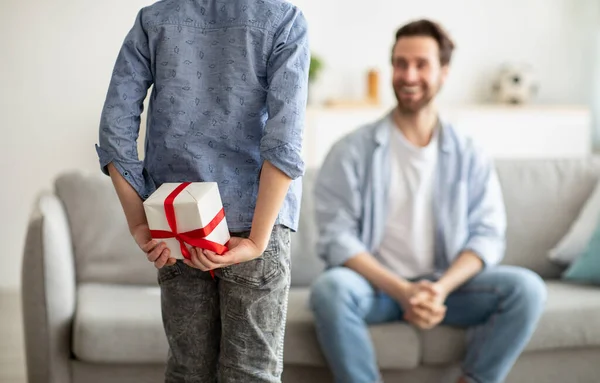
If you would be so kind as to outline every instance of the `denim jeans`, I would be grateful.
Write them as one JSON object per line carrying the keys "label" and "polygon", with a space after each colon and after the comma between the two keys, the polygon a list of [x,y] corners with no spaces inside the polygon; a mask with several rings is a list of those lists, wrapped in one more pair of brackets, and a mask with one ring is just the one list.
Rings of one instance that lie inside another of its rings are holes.
{"label": "denim jeans", "polygon": [[[467,327],[467,351],[462,364],[462,372],[472,383],[495,383],[504,381],[514,363],[528,342],[543,311],[546,299],[546,286],[538,275],[526,269],[510,266],[498,266],[481,272],[446,298],[447,312],[442,324]],[[374,350],[367,325],[402,320],[403,310],[397,302],[383,292],[376,290],[361,275],[345,267],[337,267],[327,271],[317,279],[312,287],[310,303],[315,316],[317,335],[325,356],[337,382],[344,383],[372,383],[381,381]],[[398,353],[402,352],[402,345],[398,345]]]}
{"label": "denim jeans", "polygon": [[[163,323],[169,346],[169,352],[165,376],[165,383],[209,383],[218,382],[271,383],[280,382],[283,366],[283,346],[285,323],[290,282],[290,230],[282,226],[275,226],[265,253],[257,259],[216,270],[215,280],[206,272],[187,266],[180,261],[173,265],[159,270],[158,279],[161,291],[161,304]],[[249,232],[231,234],[235,236],[247,237]]]}

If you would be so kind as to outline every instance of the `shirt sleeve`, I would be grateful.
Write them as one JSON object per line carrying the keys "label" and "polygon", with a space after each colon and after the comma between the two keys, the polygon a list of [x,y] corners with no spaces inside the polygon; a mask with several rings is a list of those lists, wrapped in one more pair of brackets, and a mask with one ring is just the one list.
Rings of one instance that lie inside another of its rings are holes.
{"label": "shirt sleeve", "polygon": [[143,110],[143,102],[153,81],[149,43],[147,34],[142,23],[143,8],[138,14],[133,26],[127,35],[116,59],[104,106],[102,110],[99,131],[99,142],[96,147],[101,169],[108,176],[107,164],[112,163],[119,172],[133,187],[143,200],[147,198],[155,188],[153,181],[144,168],[143,162],[139,160],[137,148],[137,140],[139,135],[140,117]]}
{"label": "shirt sleeve", "polygon": [[305,112],[307,99],[308,73],[310,62],[310,56],[306,21],[303,15],[296,7],[290,6],[284,14],[273,37],[273,49],[268,59],[267,66],[267,78],[269,87],[266,101],[267,105],[268,117],[260,147],[262,159],[270,162],[292,179],[296,179],[304,174],[305,166],[302,157],[302,140],[305,121]]}
{"label": "shirt sleeve", "polygon": [[476,152],[471,166],[469,178],[469,202],[468,217],[469,237],[464,250],[470,250],[480,257],[486,267],[497,264],[502,260],[505,250],[505,234],[507,222],[503,196],[500,183],[492,160],[480,152]]}
{"label": "shirt sleeve", "polygon": [[363,252],[368,252],[367,247],[360,238],[360,218],[362,207],[362,201],[360,179],[358,173],[356,156],[351,147],[343,140],[333,146],[323,163],[315,184],[314,195],[316,223],[318,230],[317,252],[320,258],[330,267],[341,266],[349,259]]}

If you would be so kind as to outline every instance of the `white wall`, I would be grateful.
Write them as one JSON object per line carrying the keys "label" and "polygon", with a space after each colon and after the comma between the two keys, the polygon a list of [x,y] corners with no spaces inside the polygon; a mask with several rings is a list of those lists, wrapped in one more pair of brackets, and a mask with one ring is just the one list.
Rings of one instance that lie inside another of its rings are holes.
{"label": "white wall", "polygon": [[439,21],[450,32],[457,46],[448,83],[440,96],[440,102],[452,104],[480,102],[489,96],[490,79],[499,65],[506,61],[522,61],[532,64],[542,84],[537,103],[589,103],[591,90],[590,76],[594,63],[594,33],[600,24],[600,0],[426,0],[418,1],[396,0],[328,0],[324,1],[304,0],[293,0],[305,13],[311,22],[312,50],[324,58],[327,68],[318,86],[318,98],[335,97],[360,97],[365,94],[366,72],[370,66],[381,70],[384,102],[393,104],[394,96],[388,84],[391,72],[388,63],[396,29],[412,19],[426,17]]}
{"label": "white wall", "polygon": [[595,130],[594,128],[594,136],[595,150],[600,152],[600,21],[596,25],[596,29],[593,34],[595,38],[595,52],[596,54],[594,62],[594,74],[591,81],[593,89],[591,99],[591,109],[593,113]]}
{"label": "white wall", "polygon": [[0,253],[0,287],[15,287],[19,285],[22,248],[28,217],[37,193],[42,189],[50,189],[52,180],[58,172],[70,169],[99,170],[94,145],[97,141],[99,117],[116,54],[140,7],[151,2],[146,0],[105,0],[101,1],[81,0],[3,0],[0,4],[0,71],[2,79],[0,87],[0,124],[2,135],[0,142],[1,185],[0,190],[0,242],[2,246]]}
{"label": "white wall", "polygon": [[[1,0],[0,5],[0,72],[0,112],[1,120],[0,159],[2,183],[0,187],[0,244],[0,287],[16,288],[19,283],[22,246],[29,213],[36,194],[42,189],[51,189],[51,181],[59,172],[70,169],[99,171],[94,146],[96,141],[99,116],[116,53],[139,8],[151,2],[144,0],[78,0]],[[383,0],[293,0],[304,9],[310,23],[313,50],[323,56],[327,65],[319,91],[321,97],[348,95],[357,97],[362,93],[365,70],[371,66],[380,67],[383,75],[384,100],[390,103],[393,99],[387,85],[389,51],[395,29],[409,19],[424,16],[436,18],[446,25],[458,43],[452,76],[442,95],[444,101],[454,103],[472,103],[485,97],[488,75],[499,63],[511,58],[530,62],[537,68],[542,84],[539,102],[569,104],[589,102],[591,92],[590,77],[593,53],[592,27],[598,25],[599,5],[596,0],[440,0],[418,1]]]}

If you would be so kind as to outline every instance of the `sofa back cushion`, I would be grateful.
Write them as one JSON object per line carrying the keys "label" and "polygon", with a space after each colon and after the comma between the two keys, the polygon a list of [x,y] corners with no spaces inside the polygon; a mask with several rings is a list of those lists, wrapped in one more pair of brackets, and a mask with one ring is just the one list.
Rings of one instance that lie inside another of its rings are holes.
{"label": "sofa back cushion", "polygon": [[[550,249],[555,246],[566,233],[587,199],[591,195],[600,175],[600,158],[589,158],[585,159],[501,159],[495,161],[503,193],[507,215],[507,246],[505,258],[502,263],[521,266],[529,268],[546,278],[558,278],[563,268],[549,261],[547,254]],[[312,192],[314,186],[316,171],[312,169],[307,172],[303,185],[302,207],[299,231],[292,238],[292,285],[308,286],[324,268],[322,261],[317,258],[315,248],[317,234],[314,225],[314,198]]]}
{"label": "sofa back cushion", "polygon": [[314,210],[314,198],[313,191],[315,180],[317,173],[317,169],[308,169],[303,178],[302,205],[301,206],[299,226],[297,232],[293,233],[291,238],[291,255],[292,269],[291,282],[292,286],[308,286],[325,267],[324,263],[316,254],[317,229],[315,225]]}
{"label": "sofa back cushion", "polygon": [[[592,192],[600,174],[600,158],[583,159],[510,159],[495,160],[504,196],[508,220],[507,237],[507,251],[503,263],[530,268],[546,278],[557,278],[564,269],[548,261],[548,251],[560,241]],[[55,183],[56,193],[62,201],[67,213],[73,242],[78,281],[89,282],[156,285],[156,271],[130,236],[122,209],[115,191],[109,178],[103,175],[91,175],[80,173],[67,173],[59,177]],[[317,234],[314,222],[314,197],[312,192],[317,169],[309,169],[303,180],[302,206],[300,214],[299,230],[292,235],[292,286],[307,286],[324,270],[324,264],[316,255],[315,249]]]}
{"label": "sofa back cushion", "polygon": [[130,235],[125,217],[116,192],[109,177],[101,174],[95,175],[80,173],[67,173],[58,177],[55,183],[55,191],[65,207],[70,227],[78,282],[87,282],[152,285],[157,285],[156,269],[146,258]]}
{"label": "sofa back cushion", "polygon": [[567,232],[571,224],[576,218],[588,198],[592,194],[600,173],[600,158],[588,158],[586,159],[510,159],[496,160],[496,166],[503,191],[508,220],[507,235],[507,250],[503,263],[527,267],[538,273],[545,278],[558,278],[563,268],[551,262],[548,257],[549,250],[553,248]]}

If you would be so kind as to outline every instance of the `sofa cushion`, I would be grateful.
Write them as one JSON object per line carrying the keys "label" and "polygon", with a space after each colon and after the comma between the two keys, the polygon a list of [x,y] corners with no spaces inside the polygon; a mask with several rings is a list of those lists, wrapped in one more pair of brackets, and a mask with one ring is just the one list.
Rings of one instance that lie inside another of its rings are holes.
{"label": "sofa cushion", "polygon": [[[98,363],[132,364],[141,363],[165,363],[168,352],[168,346],[162,325],[159,288],[153,287],[115,285],[85,284],[80,286],[78,293],[76,314],[74,319],[73,350],[77,359],[87,362]],[[307,308],[308,296],[308,289],[291,289],[290,296],[286,332],[284,359],[286,364],[325,366],[325,361],[317,341],[312,320],[312,315]],[[418,365],[420,348],[417,333],[408,325],[389,325],[373,326],[371,332],[379,359],[379,363],[382,368],[412,368]]]}
{"label": "sofa cushion", "polygon": [[[317,339],[312,314],[308,307],[309,290],[304,288],[297,288],[290,291],[285,341],[284,360],[286,364],[320,366],[325,366],[326,363]],[[386,369],[411,368],[418,366],[420,357],[420,350],[418,334],[413,328],[407,325],[395,323],[371,326],[370,331],[378,361],[380,367]]]}
{"label": "sofa cushion", "polygon": [[126,219],[110,178],[101,174],[97,175],[91,175],[83,173],[66,173],[57,178],[55,182],[56,193],[65,207],[70,227],[78,282],[94,282],[105,283],[157,285],[156,270],[146,259],[145,255],[139,248],[129,233]]}
{"label": "sofa cushion", "polygon": [[[547,305],[536,330],[524,352],[549,350],[565,348],[566,349],[600,347],[600,292],[600,288],[596,287],[573,284],[557,281],[547,281],[548,297]],[[466,333],[463,329],[441,326],[428,331],[421,332],[423,356],[423,364],[443,364],[460,361],[466,349],[465,338]]]}
{"label": "sofa cushion", "polygon": [[[65,207],[71,232],[76,263],[78,281],[84,283],[96,283],[157,285],[156,271],[146,260],[145,256],[131,238],[124,214],[110,178],[101,174],[93,175],[79,172],[61,174],[55,182],[56,193]],[[315,254],[316,229],[313,223],[313,204],[312,189],[316,172],[309,168],[303,180],[303,199],[298,232],[292,234],[292,286],[308,286],[324,268],[324,264]]]}
{"label": "sofa cushion", "polygon": [[598,217],[600,217],[600,182],[595,187],[593,192],[582,208],[577,217],[571,225],[567,233],[554,248],[550,250],[548,255],[551,261],[564,265],[569,265],[583,254],[592,238],[598,223]]}
{"label": "sofa cushion", "polygon": [[559,278],[564,268],[552,263],[548,257],[548,253],[565,235],[594,189],[600,173],[600,158],[588,158],[584,159],[511,159],[495,160],[504,197],[507,214],[507,250],[503,263],[530,268],[545,278]]}
{"label": "sofa cushion", "polygon": [[[564,236],[593,191],[600,174],[600,158],[587,158],[583,159],[496,159],[496,166],[504,196],[508,220],[507,235],[507,250],[503,263],[527,267],[547,278],[559,278],[564,267],[551,262],[548,257],[548,253]],[[292,242],[292,283],[296,286],[306,286],[312,282],[323,268],[323,263],[316,255],[315,250],[317,233],[314,224],[314,209],[313,191],[317,170],[309,169],[304,177],[301,215],[298,233],[294,234]]]}
{"label": "sofa cushion", "polygon": [[160,297],[160,291],[158,287],[152,287],[98,284],[84,284],[79,286],[77,298],[77,307],[74,319],[73,330],[73,351],[77,359],[87,362],[100,363],[165,363],[167,359],[168,345],[162,325]]}
{"label": "sofa cushion", "polygon": [[308,169],[303,179],[302,203],[300,215],[298,231],[292,234],[291,245],[291,256],[292,262],[291,285],[297,287],[304,287],[309,286],[316,277],[321,273],[324,268],[324,263],[316,254],[317,229],[314,223],[314,202],[313,189],[316,176],[316,171],[313,169]]}
{"label": "sofa cushion", "polygon": [[[155,287],[85,284],[79,287],[73,334],[73,350],[77,358],[83,361],[101,363],[164,363],[167,357],[168,347],[162,326],[159,289]],[[600,347],[600,288],[549,280],[547,305],[538,327],[526,349],[528,351]],[[433,365],[459,361],[465,351],[465,330],[443,326],[419,333],[405,323],[396,323],[372,326],[370,330],[380,367],[385,369],[412,368],[421,363]],[[297,365],[326,366],[325,361],[316,337],[312,314],[308,308],[309,289],[293,288],[290,292],[285,343],[284,360],[286,364]]]}
{"label": "sofa cushion", "polygon": [[578,258],[576,258],[562,276],[564,280],[572,282],[581,283],[594,284],[600,287],[600,222],[597,221],[600,214],[598,214],[594,226],[592,237]]}

